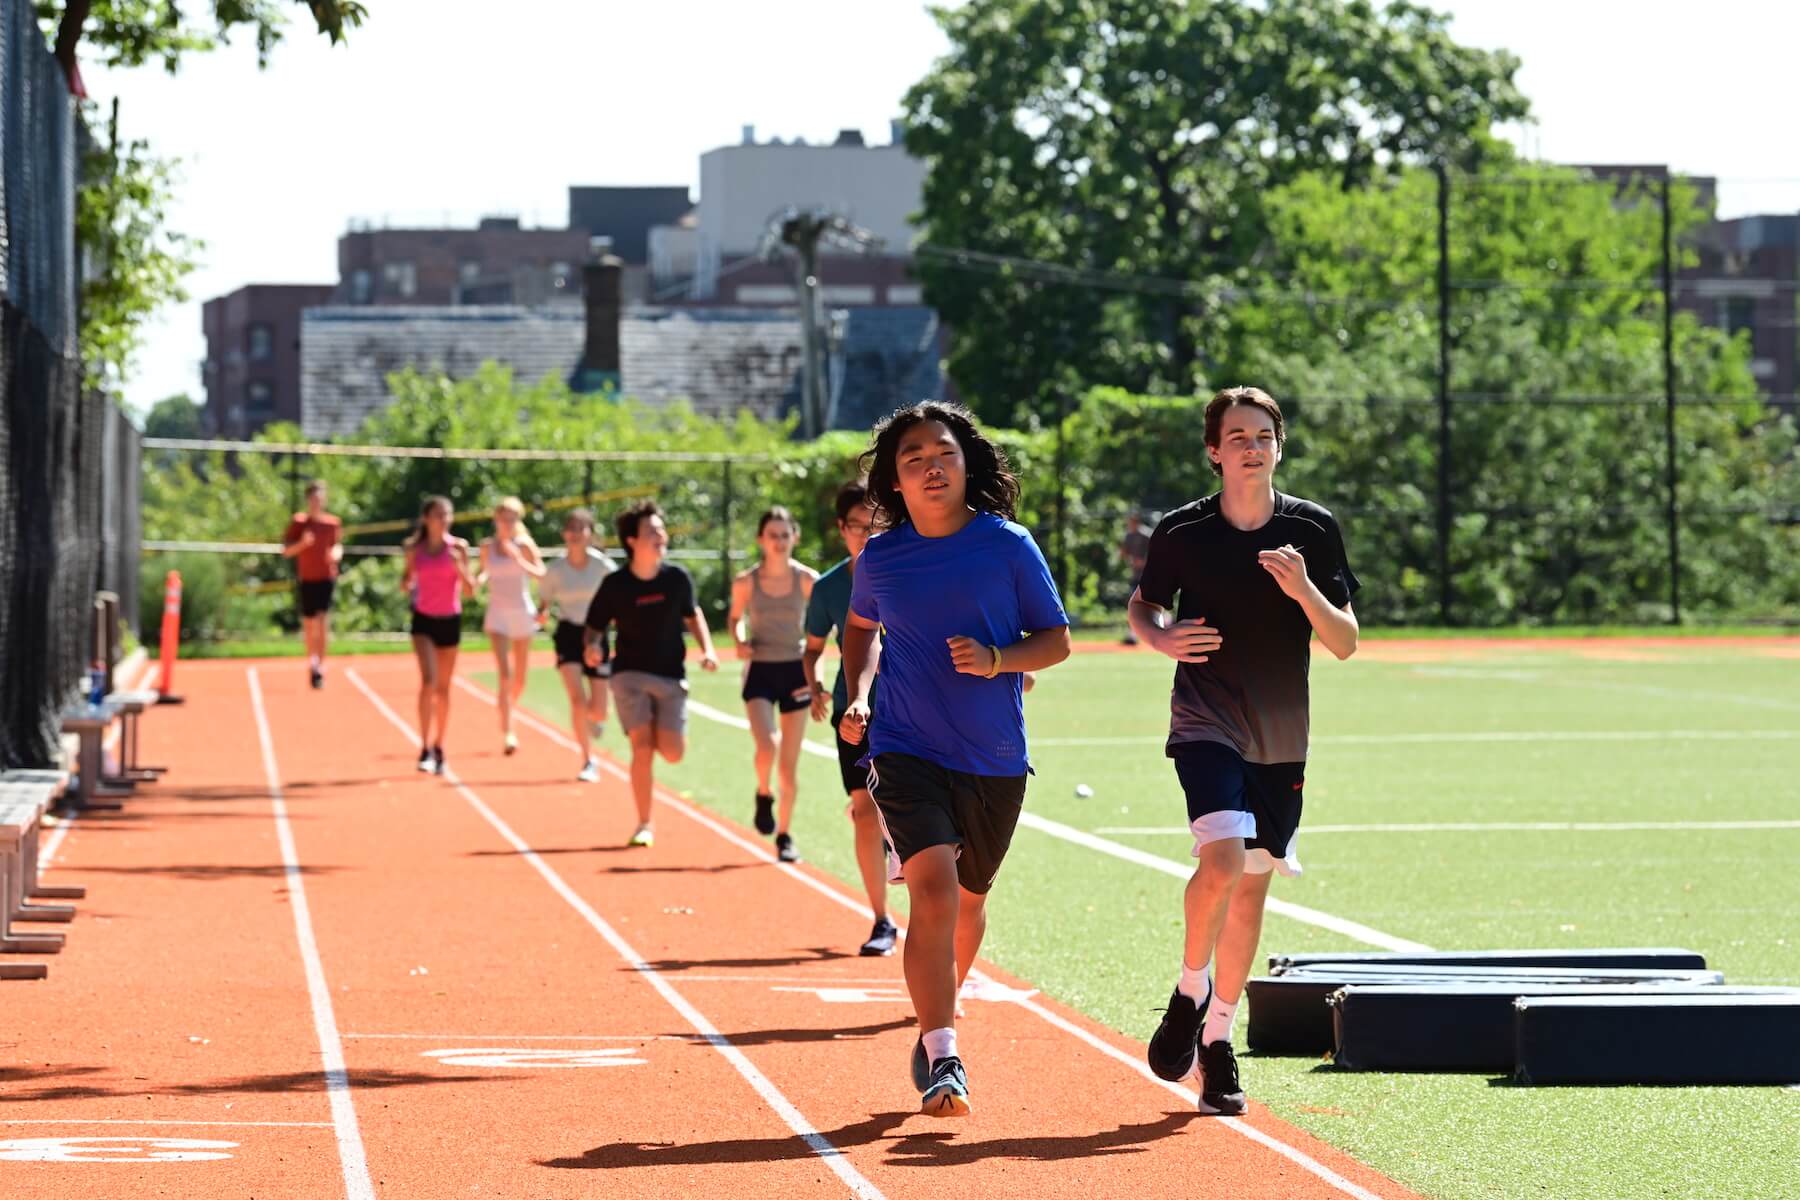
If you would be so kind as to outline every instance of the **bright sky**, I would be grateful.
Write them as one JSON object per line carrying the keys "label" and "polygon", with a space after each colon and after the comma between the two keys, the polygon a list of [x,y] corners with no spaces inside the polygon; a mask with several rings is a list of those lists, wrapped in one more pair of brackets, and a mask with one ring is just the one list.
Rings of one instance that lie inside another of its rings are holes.
{"label": "bright sky", "polygon": [[[688,184],[697,190],[700,153],[738,140],[741,125],[754,122],[760,137],[826,139],[848,126],[881,143],[904,91],[945,47],[924,5],[913,0],[667,0],[659,4],[597,4],[590,0],[536,0],[506,7],[487,0],[370,0],[371,21],[338,50],[303,29],[305,9],[293,4],[294,32],[260,73],[249,40],[190,62],[177,79],[153,68],[109,73],[89,64],[84,75],[96,99],[121,98],[123,132],[184,163],[172,225],[206,241],[202,268],[189,279],[194,301],[169,308],[154,325],[126,399],[139,410],[176,391],[202,398],[200,301],[252,282],[335,282],[336,240],[351,219],[464,224],[485,213],[517,213],[529,224],[563,225],[568,184]],[[1800,39],[1800,5],[1779,0],[1575,0],[1437,0],[1463,42],[1510,48],[1525,61],[1519,80],[1536,107],[1536,126],[1520,133],[1527,151],[1555,161],[1671,163],[1680,171],[1721,176],[1721,213],[1800,212],[1800,141],[1779,131],[1800,106],[1800,76],[1790,58]]]}

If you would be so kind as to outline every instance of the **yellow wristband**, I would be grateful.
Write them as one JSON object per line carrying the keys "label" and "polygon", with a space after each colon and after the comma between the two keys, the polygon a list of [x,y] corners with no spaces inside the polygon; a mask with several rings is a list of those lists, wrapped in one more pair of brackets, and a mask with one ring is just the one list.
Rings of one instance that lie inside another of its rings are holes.
{"label": "yellow wristband", "polygon": [[993,663],[991,669],[984,678],[990,679],[994,678],[1000,673],[1002,660],[1000,649],[996,646],[990,644],[989,648],[993,658]]}

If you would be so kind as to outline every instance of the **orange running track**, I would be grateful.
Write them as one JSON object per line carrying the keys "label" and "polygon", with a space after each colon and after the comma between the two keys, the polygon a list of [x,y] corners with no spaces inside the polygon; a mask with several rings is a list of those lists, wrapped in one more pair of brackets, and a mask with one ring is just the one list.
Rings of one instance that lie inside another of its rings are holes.
{"label": "orange running track", "polygon": [[970,1120],[944,1123],[918,1115],[906,1065],[914,1034],[897,959],[855,958],[869,916],[834,879],[774,862],[761,839],[664,793],[653,850],[623,848],[634,820],[619,765],[600,786],[573,784],[564,735],[527,716],[519,754],[459,753],[458,733],[488,727],[480,688],[459,680],[445,779],[417,773],[411,660],[392,657],[338,667],[324,693],[311,692],[294,662],[189,664],[186,706],[153,712],[145,724],[151,755],[174,769],[115,814],[84,815],[61,834],[52,877],[90,889],[47,982],[0,984],[6,1053],[0,1059],[0,1195],[7,1197],[657,1197],[730,1193],[837,1196],[1172,1197],[1406,1200],[1414,1194],[1256,1107],[1241,1121],[1198,1117],[1191,1091],[1153,1079],[1141,1048],[984,963],[960,1031],[977,1110]]}

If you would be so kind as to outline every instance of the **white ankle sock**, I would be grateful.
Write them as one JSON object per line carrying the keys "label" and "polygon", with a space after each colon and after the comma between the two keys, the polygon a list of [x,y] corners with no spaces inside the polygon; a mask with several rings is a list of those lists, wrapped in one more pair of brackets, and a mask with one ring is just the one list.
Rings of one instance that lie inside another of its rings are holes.
{"label": "white ankle sock", "polygon": [[1198,968],[1189,968],[1184,961],[1178,984],[1178,991],[1198,1005],[1206,1000],[1211,990],[1211,983],[1207,967],[1203,965]]}
{"label": "white ankle sock", "polygon": [[955,1056],[957,1052],[956,1030],[951,1027],[946,1027],[924,1033],[922,1039],[929,1062],[934,1063],[943,1058]]}
{"label": "white ankle sock", "polygon": [[1224,1003],[1215,995],[1205,1019],[1200,1037],[1200,1044],[1209,1045],[1217,1041],[1230,1040],[1232,1024],[1239,1002]]}

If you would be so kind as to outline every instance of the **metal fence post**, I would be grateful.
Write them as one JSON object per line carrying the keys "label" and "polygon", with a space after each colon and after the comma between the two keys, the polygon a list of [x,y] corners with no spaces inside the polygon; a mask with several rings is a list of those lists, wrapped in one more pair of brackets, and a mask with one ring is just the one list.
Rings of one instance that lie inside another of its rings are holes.
{"label": "metal fence post", "polygon": [[1446,627],[1452,623],[1452,584],[1450,562],[1451,516],[1450,486],[1451,482],[1451,342],[1449,325],[1451,308],[1449,242],[1450,185],[1447,166],[1441,160],[1434,167],[1437,182],[1438,242],[1437,283],[1439,351],[1437,394],[1439,422],[1437,464],[1437,565],[1439,581],[1439,622]]}
{"label": "metal fence post", "polygon": [[1677,446],[1676,429],[1676,383],[1673,335],[1674,301],[1673,274],[1673,238],[1670,177],[1665,173],[1660,188],[1662,247],[1661,280],[1663,305],[1662,348],[1665,402],[1666,506],[1671,624],[1681,623]]}
{"label": "metal fence post", "polygon": [[732,556],[733,481],[732,470],[733,460],[728,457],[722,461],[721,545],[722,595],[721,602],[729,612],[732,578]]}

